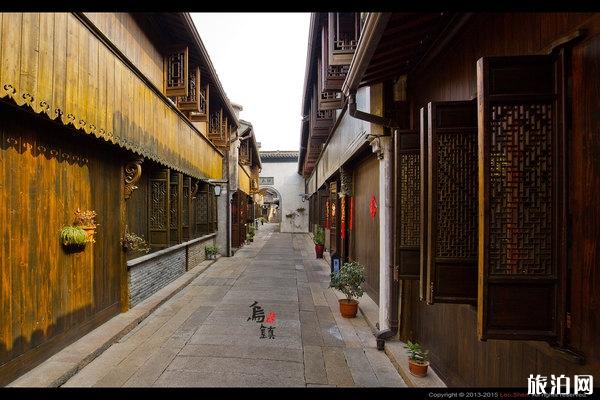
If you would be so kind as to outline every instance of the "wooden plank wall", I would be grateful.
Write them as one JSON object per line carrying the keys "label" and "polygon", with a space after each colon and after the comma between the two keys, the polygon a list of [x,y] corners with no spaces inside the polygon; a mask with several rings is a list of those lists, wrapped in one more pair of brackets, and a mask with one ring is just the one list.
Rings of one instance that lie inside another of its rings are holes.
{"label": "wooden plank wall", "polygon": [[[71,125],[80,130],[82,134],[90,134],[135,152],[194,177],[221,179],[223,155],[163,98],[156,93],[86,27],[75,15],[68,13],[1,13],[0,18],[0,98],[11,97],[19,106],[26,106],[53,119],[58,118],[64,125]],[[127,46],[132,49],[141,44],[133,43]],[[142,57],[139,62],[149,62],[147,58]],[[134,36],[120,40],[136,40]]]}
{"label": "wooden plank wall", "polygon": [[85,15],[130,61],[140,69],[145,76],[158,88],[163,89],[163,57],[159,50],[149,39],[137,23],[131,14],[112,12],[108,13],[92,12],[86,12]]}
{"label": "wooden plank wall", "polygon": [[[573,301],[573,312],[572,345],[586,356],[587,365],[580,366],[561,357],[545,343],[537,342],[490,340],[484,343],[476,339],[476,308],[468,305],[439,304],[428,306],[419,301],[418,281],[403,281],[403,293],[409,309],[409,326],[403,326],[404,337],[420,340],[431,352],[432,363],[449,385],[470,386],[524,386],[530,373],[543,375],[584,373],[600,374],[600,343],[597,338],[600,331],[597,288],[600,284],[598,269],[599,240],[598,203],[588,200],[599,197],[592,194],[600,173],[597,167],[598,141],[598,103],[598,62],[600,55],[597,44],[586,48],[583,43],[575,47],[573,70],[577,98],[573,100],[575,109],[571,179],[573,189],[571,203],[573,207],[573,249],[571,257],[573,290],[577,292]],[[577,27],[587,29],[588,38],[600,32],[600,18],[591,14],[530,13],[526,14],[512,14],[480,15],[424,70],[409,78],[409,86],[414,102],[414,120],[418,122],[417,111],[429,101],[450,101],[470,99],[476,97],[476,60],[482,56],[503,55],[536,54],[562,36],[572,33]]]}
{"label": "wooden plank wall", "polygon": [[[121,165],[117,156],[103,148],[57,124],[37,118],[2,102],[0,108],[0,273],[0,386],[6,383],[52,353],[119,311],[121,276],[121,220],[119,216],[121,204]],[[64,253],[59,240],[59,233],[62,227],[73,224],[74,210],[96,210],[98,226],[94,244],[88,244],[83,252],[71,254]]]}

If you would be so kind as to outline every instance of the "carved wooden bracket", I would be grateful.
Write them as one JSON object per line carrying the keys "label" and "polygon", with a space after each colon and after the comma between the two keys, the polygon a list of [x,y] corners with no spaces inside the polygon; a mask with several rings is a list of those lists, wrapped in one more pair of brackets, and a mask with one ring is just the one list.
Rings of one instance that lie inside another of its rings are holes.
{"label": "carved wooden bracket", "polygon": [[190,196],[192,200],[195,199],[199,189],[199,182],[197,179],[194,184],[191,192],[191,196]]}
{"label": "carved wooden bracket", "polygon": [[125,200],[129,199],[134,190],[138,188],[135,184],[139,181],[142,171],[141,165],[143,161],[143,157],[139,157],[132,160],[127,163],[124,168],[125,175],[124,180],[125,187],[124,188],[124,192]]}

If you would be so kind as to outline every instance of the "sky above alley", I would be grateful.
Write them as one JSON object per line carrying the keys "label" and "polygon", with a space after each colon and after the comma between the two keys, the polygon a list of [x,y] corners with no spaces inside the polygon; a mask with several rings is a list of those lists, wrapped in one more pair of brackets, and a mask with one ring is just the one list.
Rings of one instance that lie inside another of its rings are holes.
{"label": "sky above alley", "polygon": [[243,109],[239,117],[252,123],[257,139],[261,144],[261,150],[298,150],[300,139],[301,106],[307,51],[310,14],[306,13],[192,13],[191,15],[227,95],[232,102],[242,105]]}

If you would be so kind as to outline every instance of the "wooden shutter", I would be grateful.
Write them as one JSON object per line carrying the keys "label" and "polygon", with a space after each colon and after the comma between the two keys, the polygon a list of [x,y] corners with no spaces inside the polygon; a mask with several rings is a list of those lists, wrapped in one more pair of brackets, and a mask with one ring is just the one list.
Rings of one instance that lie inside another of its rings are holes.
{"label": "wooden shutter", "polygon": [[148,204],[148,214],[149,222],[148,226],[149,232],[149,244],[154,248],[160,249],[168,247],[169,243],[169,215],[169,193],[170,179],[169,168],[152,170],[149,177],[150,198]]}
{"label": "wooden shutter", "polygon": [[198,231],[200,236],[206,235],[209,231],[208,222],[208,184],[201,181],[197,196],[196,203],[197,210],[196,213],[196,223]]}
{"label": "wooden shutter", "polygon": [[427,275],[428,235],[427,237],[428,221],[428,216],[427,212],[428,208],[428,161],[427,157],[428,151],[428,125],[427,108],[424,107],[420,109],[420,174],[420,237],[419,241],[420,253],[420,259],[419,276],[420,274],[419,296],[421,301],[426,300],[427,284],[429,279]]}
{"label": "wooden shutter", "polygon": [[477,292],[477,153],[477,113],[475,101],[457,101],[453,102],[433,102],[428,105],[428,233],[427,260],[428,274],[428,303],[442,302],[451,303],[475,303]]}
{"label": "wooden shutter", "polygon": [[477,65],[479,141],[479,200],[482,211],[479,216],[480,236],[478,318],[478,334],[480,339],[506,339],[551,340],[557,338],[559,330],[560,286],[559,282],[564,254],[563,187],[562,165],[565,161],[561,97],[562,86],[560,64],[555,56],[483,57]]}
{"label": "wooden shutter", "polygon": [[177,106],[180,110],[185,111],[191,111],[196,113],[200,113],[200,105],[201,95],[200,91],[201,87],[201,81],[200,68],[197,66],[189,70],[188,79],[188,96],[183,96],[177,97]]}
{"label": "wooden shutter", "polygon": [[419,258],[420,250],[419,246],[420,234],[420,174],[419,133],[412,131],[402,131],[397,134],[395,142],[396,192],[396,228],[395,265],[397,266],[400,279],[409,280],[419,279]]}
{"label": "wooden shutter", "polygon": [[182,173],[171,171],[171,176],[169,185],[170,189],[169,200],[169,211],[170,215],[169,220],[170,233],[169,235],[170,243],[172,246],[181,242],[181,226],[182,194],[181,190],[183,177]]}
{"label": "wooden shutter", "polygon": [[165,95],[168,97],[179,96],[188,97],[188,47],[179,46],[170,50],[165,58],[165,65],[164,69],[165,77]]}

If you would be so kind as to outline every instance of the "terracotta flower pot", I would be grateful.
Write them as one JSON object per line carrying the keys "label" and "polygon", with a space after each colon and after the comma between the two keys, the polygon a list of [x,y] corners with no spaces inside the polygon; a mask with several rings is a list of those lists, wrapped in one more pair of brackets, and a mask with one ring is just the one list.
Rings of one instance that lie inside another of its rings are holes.
{"label": "terracotta flower pot", "polygon": [[339,299],[339,303],[341,315],[345,318],[355,318],[357,314],[358,308],[358,300]]}
{"label": "terracotta flower pot", "polygon": [[81,228],[85,231],[87,240],[90,243],[95,243],[94,236],[96,228],[94,227],[82,226]]}
{"label": "terracotta flower pot", "polygon": [[415,361],[409,358],[409,370],[412,375],[419,377],[425,377],[427,374],[429,363],[428,361],[422,362]]}
{"label": "terracotta flower pot", "polygon": [[323,258],[324,246],[324,245],[315,244],[316,259],[317,258]]}

